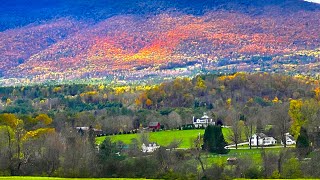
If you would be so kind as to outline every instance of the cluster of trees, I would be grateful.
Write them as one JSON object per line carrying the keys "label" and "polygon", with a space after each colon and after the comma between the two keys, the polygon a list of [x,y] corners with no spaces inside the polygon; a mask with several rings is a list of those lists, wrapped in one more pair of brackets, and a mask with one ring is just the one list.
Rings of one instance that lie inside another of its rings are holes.
{"label": "cluster of trees", "polygon": [[319,162],[316,161],[319,160],[319,155],[316,151],[311,158],[307,160],[300,160],[296,158],[297,156],[296,152],[292,149],[288,149],[283,149],[279,152],[275,152],[269,151],[265,149],[261,149],[259,153],[259,160],[258,162],[256,156],[249,152],[246,156],[244,152],[241,156],[236,158],[235,161],[229,164],[227,163],[215,163],[208,164],[204,161],[204,165],[201,174],[202,177],[206,177],[208,179],[219,179],[242,178],[247,178],[258,179],[262,178],[273,179],[278,179],[282,178],[286,179],[297,178],[315,178],[319,177],[319,173],[313,170],[319,166]]}
{"label": "cluster of trees", "polygon": [[[50,163],[55,159],[51,159],[54,154],[50,154],[49,149],[47,151],[43,149],[43,144],[54,143],[49,141],[54,141],[49,137],[54,137],[55,129],[51,127],[52,119],[45,114],[40,114],[33,118],[26,116],[17,117],[13,114],[3,113],[5,114],[0,114],[0,132],[1,136],[0,139],[1,143],[0,150],[0,168],[2,171],[2,173],[8,173],[11,175],[19,175],[20,171],[26,167],[25,171],[29,171],[32,169],[25,165],[30,162],[34,160],[42,161],[42,163],[46,162],[47,164],[46,168],[49,172],[51,165],[55,165]],[[53,146],[50,148],[59,148]]]}

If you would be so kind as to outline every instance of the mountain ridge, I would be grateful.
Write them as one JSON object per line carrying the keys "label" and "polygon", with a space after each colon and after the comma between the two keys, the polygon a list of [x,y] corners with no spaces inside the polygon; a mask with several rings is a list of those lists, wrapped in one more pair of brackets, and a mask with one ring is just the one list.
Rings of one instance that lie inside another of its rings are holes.
{"label": "mountain ridge", "polygon": [[255,8],[258,8],[275,5],[282,8],[282,13],[295,12],[293,11],[305,10],[312,11],[320,9],[320,5],[300,0],[271,0],[267,1],[257,0],[234,0],[230,1],[220,0],[205,0],[201,1],[195,0],[192,1],[188,0],[127,0],[121,1],[105,0],[83,1],[85,0],[74,1],[66,0],[68,1],[58,0],[51,1],[47,0],[36,0],[32,1],[26,0],[14,0],[10,1],[3,1],[0,7],[2,13],[0,17],[1,30],[18,27],[41,20],[47,20],[69,16],[75,18],[83,18],[94,19],[98,21],[111,17],[115,15],[132,14],[136,15],[159,14],[165,11],[174,11],[197,15],[202,15],[206,12],[212,10],[233,10],[242,12],[252,11],[251,7],[254,7],[256,11],[262,11]]}
{"label": "mountain ridge", "polygon": [[[227,7],[206,10],[201,14],[193,14],[177,9],[173,11],[160,9],[161,13],[153,12],[139,15],[132,13],[114,15],[108,18],[98,21],[73,17],[65,17],[44,21],[39,21],[29,25],[0,32],[1,42],[0,56],[2,60],[0,66],[1,84],[6,85],[21,83],[44,82],[50,80],[65,80],[108,77],[114,80],[143,80],[156,77],[161,78],[168,78],[178,76],[191,76],[200,72],[206,72],[227,73],[240,71],[255,72],[287,72],[317,75],[319,68],[319,58],[320,36],[317,30],[319,26],[320,13],[319,6],[315,5],[309,8],[310,3],[293,0],[280,1],[276,0],[259,5],[263,1],[233,1],[238,3],[245,2],[251,7],[243,9],[247,12],[242,12],[235,9],[231,11]],[[306,4],[298,10],[282,7],[286,5],[299,8],[291,3]],[[219,2],[234,7],[232,3],[224,3],[224,1],[214,1],[216,8]],[[209,5],[206,0],[192,6]],[[148,0],[140,6],[151,5]],[[153,7],[162,7],[154,3]],[[288,13],[282,9],[288,9]],[[168,2],[179,2],[172,0]]]}

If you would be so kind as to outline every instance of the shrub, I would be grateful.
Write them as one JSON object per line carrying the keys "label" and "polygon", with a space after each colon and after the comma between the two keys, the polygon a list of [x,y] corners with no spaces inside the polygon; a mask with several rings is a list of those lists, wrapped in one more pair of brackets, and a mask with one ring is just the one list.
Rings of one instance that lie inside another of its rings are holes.
{"label": "shrub", "polygon": [[271,176],[272,179],[280,179],[281,176],[280,175],[279,171],[277,170],[273,172]]}
{"label": "shrub", "polygon": [[262,177],[262,173],[261,170],[259,170],[257,166],[252,166],[254,167],[251,167],[245,171],[245,177],[248,178],[253,179],[257,179]]}
{"label": "shrub", "polygon": [[302,176],[302,170],[301,172],[300,162],[295,158],[291,158],[285,162],[283,166],[282,172],[281,173],[281,177],[284,178],[301,178]]}
{"label": "shrub", "polygon": [[206,179],[224,179],[224,166],[223,166],[216,164],[212,164],[212,166],[205,171],[207,172]]}

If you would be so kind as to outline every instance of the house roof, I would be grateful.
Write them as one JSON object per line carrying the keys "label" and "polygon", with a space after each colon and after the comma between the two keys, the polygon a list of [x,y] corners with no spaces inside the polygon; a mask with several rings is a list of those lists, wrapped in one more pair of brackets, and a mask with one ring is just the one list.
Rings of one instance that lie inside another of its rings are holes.
{"label": "house roof", "polygon": [[150,121],[149,126],[158,126],[159,122],[151,122]]}
{"label": "house roof", "polygon": [[295,141],[294,137],[292,135],[288,134],[286,134],[286,137],[293,141]]}
{"label": "house roof", "polygon": [[260,138],[264,138],[268,136],[263,133],[256,133],[255,135],[256,135]]}
{"label": "house roof", "polygon": [[204,115],[200,118],[203,119],[208,119],[210,117],[205,113],[202,114]]}
{"label": "house roof", "polygon": [[[84,131],[87,131],[91,128],[89,127],[76,127],[77,130],[81,130],[80,129]],[[94,131],[103,131],[101,129],[97,129],[93,128]]]}
{"label": "house roof", "polygon": [[228,160],[226,161],[236,161],[238,159],[235,157],[230,157],[226,159]]}
{"label": "house roof", "polygon": [[85,131],[90,129],[88,128],[90,127],[76,127],[77,130],[81,130],[80,129]]}
{"label": "house roof", "polygon": [[196,122],[198,120],[196,119],[201,119],[201,120],[205,119],[209,119],[209,115],[208,117],[207,113],[204,112],[202,117],[200,118],[193,117],[193,122]]}

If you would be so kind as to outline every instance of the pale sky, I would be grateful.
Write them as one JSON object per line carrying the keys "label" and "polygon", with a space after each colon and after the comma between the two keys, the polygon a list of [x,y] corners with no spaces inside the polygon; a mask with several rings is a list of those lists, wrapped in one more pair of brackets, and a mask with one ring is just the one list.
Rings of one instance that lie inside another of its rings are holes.
{"label": "pale sky", "polygon": [[319,3],[320,5],[320,0],[304,0],[310,2]]}

